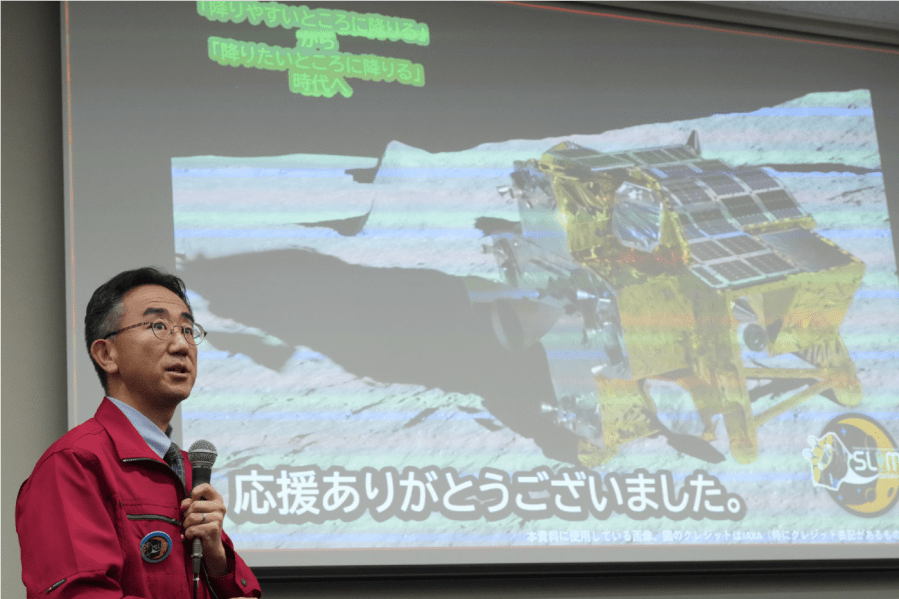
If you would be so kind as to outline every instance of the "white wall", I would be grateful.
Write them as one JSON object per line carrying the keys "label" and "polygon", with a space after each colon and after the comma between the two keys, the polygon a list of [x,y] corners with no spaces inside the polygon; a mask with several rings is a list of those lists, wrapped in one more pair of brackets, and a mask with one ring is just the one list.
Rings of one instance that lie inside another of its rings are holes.
{"label": "white wall", "polygon": [[2,3],[2,173],[2,396],[2,545],[2,597],[24,597],[17,539],[14,524],[14,506],[18,489],[48,445],[66,430],[66,390],[63,195],[62,129],[59,38],[59,11],[57,3]]}

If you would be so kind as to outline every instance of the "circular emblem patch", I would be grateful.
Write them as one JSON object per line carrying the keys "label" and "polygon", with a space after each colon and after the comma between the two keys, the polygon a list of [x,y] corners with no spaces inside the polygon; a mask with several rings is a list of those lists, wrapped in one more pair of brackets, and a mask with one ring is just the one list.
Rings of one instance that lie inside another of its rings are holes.
{"label": "circular emblem patch", "polygon": [[809,447],[803,453],[811,462],[814,485],[826,488],[837,504],[850,513],[864,517],[878,517],[890,510],[899,498],[899,455],[895,441],[879,422],[863,414],[851,413],[837,417],[827,424],[819,437],[809,437]]}
{"label": "circular emblem patch", "polygon": [[150,563],[157,563],[168,557],[172,547],[172,542],[170,537],[166,533],[159,531],[155,531],[145,536],[142,540],[140,545],[141,553],[143,560]]}

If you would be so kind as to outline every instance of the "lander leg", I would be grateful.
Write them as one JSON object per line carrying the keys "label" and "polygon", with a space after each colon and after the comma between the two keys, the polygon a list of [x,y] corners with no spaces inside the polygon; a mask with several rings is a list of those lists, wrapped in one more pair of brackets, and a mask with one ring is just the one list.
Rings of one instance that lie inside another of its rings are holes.
{"label": "lander leg", "polygon": [[834,333],[818,343],[797,353],[799,357],[816,367],[822,369],[822,380],[828,382],[830,390],[823,394],[843,406],[850,407],[856,406],[862,400],[862,389],[855,366],[852,362],[839,333]]}
{"label": "lander leg", "polygon": [[738,462],[745,464],[755,461],[759,454],[759,445],[756,430],[757,426],[745,382],[736,372],[718,371],[711,378],[714,384],[701,378],[694,373],[675,377],[675,381],[690,394],[704,427],[702,438],[708,441],[715,440],[713,415],[722,414],[730,445],[731,453]]}
{"label": "lander leg", "polygon": [[579,444],[578,458],[585,467],[594,467],[611,459],[617,452],[619,446],[639,438],[661,432],[659,428],[646,413],[655,414],[657,410],[655,403],[645,388],[645,380],[610,379],[597,374],[595,378],[600,404],[604,447],[598,448],[586,442]]}

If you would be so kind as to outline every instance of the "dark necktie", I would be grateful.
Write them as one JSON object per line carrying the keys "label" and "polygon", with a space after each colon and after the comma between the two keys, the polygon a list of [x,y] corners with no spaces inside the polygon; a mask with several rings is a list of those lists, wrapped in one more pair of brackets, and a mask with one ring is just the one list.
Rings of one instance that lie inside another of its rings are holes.
{"label": "dark necktie", "polygon": [[182,485],[186,485],[185,478],[185,473],[183,457],[179,448],[176,443],[172,442],[163,459],[172,469],[178,476],[182,483]]}

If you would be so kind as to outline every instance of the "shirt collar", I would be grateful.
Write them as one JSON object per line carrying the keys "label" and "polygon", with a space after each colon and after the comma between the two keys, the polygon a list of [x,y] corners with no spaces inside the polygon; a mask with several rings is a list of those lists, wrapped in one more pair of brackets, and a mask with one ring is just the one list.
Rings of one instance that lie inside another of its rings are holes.
{"label": "shirt collar", "polygon": [[166,433],[162,432],[159,427],[155,424],[146,416],[137,409],[114,398],[106,396],[114,405],[118,407],[135,428],[147,444],[160,458],[164,458],[173,440],[171,437],[172,426],[168,427]]}

